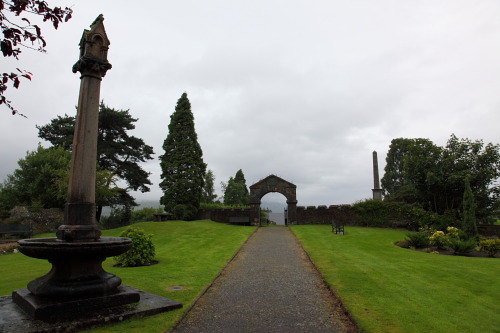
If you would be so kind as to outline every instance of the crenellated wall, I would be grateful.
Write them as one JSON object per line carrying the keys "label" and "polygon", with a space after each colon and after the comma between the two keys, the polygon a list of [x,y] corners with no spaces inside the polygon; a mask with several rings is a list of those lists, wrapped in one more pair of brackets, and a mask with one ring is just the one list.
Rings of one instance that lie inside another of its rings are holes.
{"label": "crenellated wall", "polygon": [[333,205],[327,206],[322,206],[306,206],[308,207],[300,206],[297,207],[297,218],[298,224],[331,224],[332,220],[334,220],[343,224],[347,225],[354,224],[355,218],[350,209],[351,205]]}
{"label": "crenellated wall", "polygon": [[[350,209],[350,205],[333,205],[329,206],[306,206],[308,207],[300,206],[297,207],[297,224],[331,224],[332,220],[335,220],[346,225],[354,224],[355,218]],[[258,225],[260,215],[259,214],[258,207],[251,207],[247,208],[214,208],[200,209],[197,218],[200,219],[208,219],[219,222],[229,223],[229,217],[249,217],[252,224],[254,225]]]}
{"label": "crenellated wall", "polygon": [[258,208],[252,207],[247,208],[203,208],[198,211],[197,219],[209,219],[213,221],[225,223],[229,223],[230,217],[249,217],[252,225],[259,225],[259,212]]}

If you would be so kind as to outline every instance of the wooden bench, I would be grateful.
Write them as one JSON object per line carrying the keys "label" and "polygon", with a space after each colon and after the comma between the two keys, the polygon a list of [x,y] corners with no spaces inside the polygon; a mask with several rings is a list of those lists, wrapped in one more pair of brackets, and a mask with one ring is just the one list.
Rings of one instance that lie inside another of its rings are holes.
{"label": "wooden bench", "polygon": [[333,220],[332,223],[332,232],[334,232],[336,234],[344,234],[344,225],[340,223]]}
{"label": "wooden bench", "polygon": [[234,224],[250,224],[250,218],[246,216],[240,216],[238,217],[229,217],[229,223]]}
{"label": "wooden bench", "polygon": [[25,224],[0,224],[0,235],[17,235],[21,236],[26,235],[31,239],[32,233],[31,225]]}

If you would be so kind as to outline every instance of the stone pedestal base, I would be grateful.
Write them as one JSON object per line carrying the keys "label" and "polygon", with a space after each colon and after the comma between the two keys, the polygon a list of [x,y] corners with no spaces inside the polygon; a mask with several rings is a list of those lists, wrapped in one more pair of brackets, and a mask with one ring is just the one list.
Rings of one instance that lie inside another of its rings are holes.
{"label": "stone pedestal base", "polygon": [[26,288],[17,290],[12,293],[12,300],[32,318],[38,320],[53,322],[66,318],[74,318],[84,313],[100,310],[100,309],[114,307],[127,304],[139,302],[140,296],[138,292],[131,288],[123,286],[119,288],[118,293],[112,295],[86,298],[54,298],[38,297],[34,295]]}
{"label": "stone pedestal base", "polygon": [[[113,322],[117,322],[133,318],[139,318],[177,309],[182,307],[182,304],[176,301],[129,287],[123,286],[125,292],[139,293],[140,298],[139,302],[126,305],[108,307],[88,312],[80,311],[78,307],[73,310],[78,311],[77,317],[69,318],[62,318],[56,322],[37,320],[32,318],[17,305],[13,301],[11,296],[0,296],[0,332],[19,333],[38,332],[74,332],[84,330]],[[73,306],[68,303],[67,306]]]}

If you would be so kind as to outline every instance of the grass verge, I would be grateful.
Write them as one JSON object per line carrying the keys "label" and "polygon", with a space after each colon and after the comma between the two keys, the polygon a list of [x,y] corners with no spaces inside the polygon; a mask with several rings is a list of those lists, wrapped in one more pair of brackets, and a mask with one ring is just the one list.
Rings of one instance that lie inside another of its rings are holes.
{"label": "grass verge", "polygon": [[347,227],[345,236],[332,234],[330,226],[318,225],[301,225],[290,227],[298,238],[328,283],[336,292],[361,329],[367,332],[500,332],[500,284],[498,279],[500,275],[500,260],[492,258],[473,258],[432,254],[403,249],[394,245],[395,241],[404,239],[406,231],[399,230],[355,227]]}
{"label": "grass verge", "polygon": [[[196,298],[213,280],[228,261],[254,231],[255,227],[234,226],[208,221],[196,221],[190,222],[176,221],[162,222],[146,222],[134,224],[134,226],[144,229],[146,233],[153,234],[153,240],[156,250],[156,259],[160,264],[145,267],[123,268],[112,267],[115,263],[114,258],[109,258],[102,264],[105,270],[122,278],[124,284],[158,295],[167,297],[182,302],[184,308],[140,319],[126,321],[91,330],[91,332],[165,332],[172,327]],[[0,295],[8,295],[15,289],[25,288],[28,282],[47,273],[51,266],[47,261],[30,258],[19,253],[0,256]],[[104,236],[118,236],[125,227],[102,232]],[[182,286],[186,288],[179,291],[166,290],[171,286]],[[54,235],[42,235],[49,238]]]}

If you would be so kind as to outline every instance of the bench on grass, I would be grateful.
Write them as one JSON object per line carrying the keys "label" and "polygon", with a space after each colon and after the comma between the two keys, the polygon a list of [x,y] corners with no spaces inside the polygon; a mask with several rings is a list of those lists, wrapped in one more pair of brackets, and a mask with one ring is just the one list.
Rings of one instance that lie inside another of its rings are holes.
{"label": "bench on grass", "polygon": [[250,224],[250,218],[246,216],[240,216],[238,217],[229,217],[229,223],[234,224]]}
{"label": "bench on grass", "polygon": [[332,232],[334,232],[336,234],[344,234],[344,225],[339,222],[337,222],[334,220],[332,220]]}
{"label": "bench on grass", "polygon": [[0,224],[0,235],[16,235],[21,236],[25,235],[29,238],[31,238],[32,234],[32,232],[31,225],[25,224]]}

